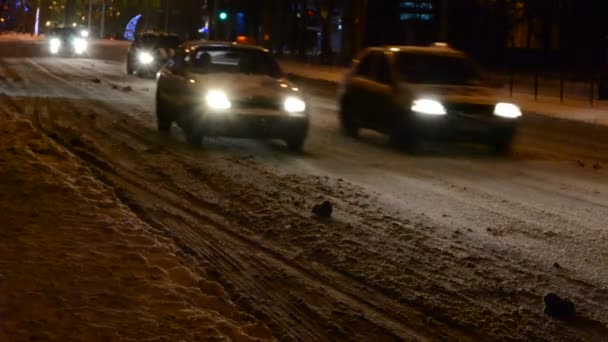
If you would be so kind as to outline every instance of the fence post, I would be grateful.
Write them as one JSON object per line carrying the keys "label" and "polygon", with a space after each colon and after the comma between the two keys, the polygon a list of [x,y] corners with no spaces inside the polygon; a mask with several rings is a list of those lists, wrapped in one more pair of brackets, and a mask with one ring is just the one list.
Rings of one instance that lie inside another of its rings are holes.
{"label": "fence post", "polygon": [[539,71],[535,70],[534,79],[534,100],[537,101],[538,99],[538,93],[539,81],[538,72]]}
{"label": "fence post", "polygon": [[565,85],[564,74],[563,72],[560,72],[560,103],[563,104],[564,100],[564,89]]}
{"label": "fence post", "polygon": [[592,106],[594,105],[594,97],[595,85],[594,78],[595,77],[591,76],[590,81],[590,91],[589,98],[591,107]]}
{"label": "fence post", "polygon": [[510,67],[509,70],[509,85],[510,97],[513,97],[514,78],[513,71]]}

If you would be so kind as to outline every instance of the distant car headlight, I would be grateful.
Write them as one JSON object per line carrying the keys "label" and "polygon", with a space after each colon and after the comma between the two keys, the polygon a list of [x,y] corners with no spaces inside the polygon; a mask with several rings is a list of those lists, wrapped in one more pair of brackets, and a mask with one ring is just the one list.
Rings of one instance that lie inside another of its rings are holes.
{"label": "distant car headlight", "polygon": [[230,109],[232,105],[227,96],[226,93],[220,90],[211,90],[207,92],[205,99],[207,106],[212,109],[219,110],[225,110]]}
{"label": "distant car headlight", "polygon": [[138,54],[138,59],[140,63],[146,65],[151,64],[154,60],[154,58],[152,54],[148,52],[142,52]]}
{"label": "distant car headlight", "polygon": [[80,33],[81,37],[86,38],[90,37],[89,36],[89,31],[85,29],[81,30]]}
{"label": "distant car headlight", "polygon": [[429,99],[420,99],[414,101],[411,110],[415,112],[428,115],[440,116],[448,114],[445,108],[440,102],[435,100]]}
{"label": "distant car headlight", "polygon": [[85,39],[81,38],[75,38],[73,42],[73,46],[75,51],[79,54],[83,53],[86,51],[88,47],[88,43]]}
{"label": "distant car headlight", "polygon": [[58,53],[61,47],[62,43],[60,39],[56,38],[52,38],[49,43],[51,53],[54,54]]}
{"label": "distant car headlight", "polygon": [[294,114],[302,113],[306,111],[306,103],[301,99],[297,97],[291,96],[285,99],[284,104],[284,110],[289,113]]}
{"label": "distant car headlight", "polygon": [[494,113],[495,115],[500,117],[513,119],[518,118],[522,116],[522,113],[519,107],[513,104],[509,103],[498,103],[495,107]]}

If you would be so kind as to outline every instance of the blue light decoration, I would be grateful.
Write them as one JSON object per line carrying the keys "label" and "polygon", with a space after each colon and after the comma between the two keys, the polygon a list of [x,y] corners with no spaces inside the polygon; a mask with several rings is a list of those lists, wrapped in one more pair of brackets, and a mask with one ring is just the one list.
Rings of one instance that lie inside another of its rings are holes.
{"label": "blue light decoration", "polygon": [[38,36],[39,34],[39,30],[40,12],[40,7],[37,7],[36,12],[35,24],[34,31],[34,35]]}
{"label": "blue light decoration", "polygon": [[138,23],[142,16],[142,14],[138,14],[138,15],[132,18],[128,23],[125,30],[124,37],[125,39],[129,41],[133,41],[135,39],[135,35]]}

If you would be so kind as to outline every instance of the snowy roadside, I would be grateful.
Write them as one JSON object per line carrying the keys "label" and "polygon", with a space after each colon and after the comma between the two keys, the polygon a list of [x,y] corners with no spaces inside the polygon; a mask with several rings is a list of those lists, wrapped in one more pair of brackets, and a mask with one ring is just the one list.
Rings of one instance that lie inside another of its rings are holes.
{"label": "snowy roadside", "polygon": [[173,241],[141,221],[119,201],[113,191],[95,179],[90,170],[71,154],[35,129],[29,121],[0,118],[0,266],[0,341],[19,340],[194,340],[227,339],[238,341],[259,340],[273,340],[269,330],[246,313],[239,312],[231,302],[222,286],[205,278],[205,271],[195,259],[179,250]]}
{"label": "snowy roadside", "polygon": [[0,33],[0,39],[6,40],[21,41],[36,41],[45,39],[44,35],[40,35],[38,36],[27,33],[7,32],[2,32],[4,33]]}

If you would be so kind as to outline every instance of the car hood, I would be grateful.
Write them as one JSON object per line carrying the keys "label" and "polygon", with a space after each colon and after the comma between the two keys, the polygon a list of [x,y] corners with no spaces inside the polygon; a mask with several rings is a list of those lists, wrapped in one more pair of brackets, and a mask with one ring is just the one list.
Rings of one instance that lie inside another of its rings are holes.
{"label": "car hood", "polygon": [[230,98],[236,99],[241,98],[262,97],[272,99],[279,99],[289,94],[296,95],[299,93],[299,89],[284,79],[261,75],[254,75],[230,73],[219,73],[215,74],[189,74],[190,80],[202,90],[216,89],[226,92]]}
{"label": "car hood", "polygon": [[446,85],[418,85],[406,84],[402,86],[412,98],[429,98],[438,100],[447,103],[466,103],[489,104],[494,104],[505,100],[497,90],[493,88],[482,86],[468,86],[460,85],[456,86]]}

